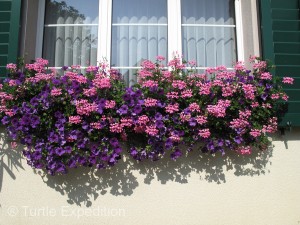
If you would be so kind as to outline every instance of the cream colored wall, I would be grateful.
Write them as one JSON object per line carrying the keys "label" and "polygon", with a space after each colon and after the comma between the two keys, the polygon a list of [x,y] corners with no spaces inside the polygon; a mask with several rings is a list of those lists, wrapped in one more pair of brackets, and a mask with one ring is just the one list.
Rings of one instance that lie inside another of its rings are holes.
{"label": "cream colored wall", "polygon": [[[229,225],[239,224],[248,225],[295,225],[300,224],[300,128],[287,133],[284,137],[274,136],[274,148],[262,153],[257,153],[243,157],[230,152],[224,157],[219,155],[213,156],[200,154],[196,151],[187,157],[182,158],[174,162],[168,159],[155,162],[138,163],[126,157],[114,167],[105,171],[92,172],[88,169],[82,168],[70,171],[67,175],[51,177],[43,174],[30,168],[22,157],[20,151],[10,149],[2,130],[2,144],[0,148],[0,225],[40,225],[47,224],[72,225],[113,224],[132,225],[137,224],[144,225],[149,224],[208,225],[212,224]],[[245,50],[245,57],[259,54],[259,39],[256,9],[256,0],[242,0],[244,34]],[[28,60],[33,58],[34,49],[32,39],[28,37],[25,41]],[[28,35],[35,32],[27,32]]]}
{"label": "cream colored wall", "polygon": [[[266,152],[243,157],[230,152],[224,157],[199,154],[196,151],[191,155],[174,162],[167,159],[156,162],[137,163],[132,160],[123,160],[114,167],[106,171],[91,173],[89,169],[82,168],[70,171],[67,175],[51,177],[42,175],[41,171],[35,171],[29,167],[20,155],[20,151],[13,150],[7,147],[7,143],[3,144],[0,149],[1,160],[0,171],[0,225],[41,225],[45,224],[74,225],[110,224],[117,225],[151,224],[206,225],[212,224],[229,225],[239,224],[248,225],[295,225],[300,224],[300,148],[300,129],[295,129],[282,137],[275,135],[273,143],[275,147]],[[8,139],[2,136],[2,141]]]}

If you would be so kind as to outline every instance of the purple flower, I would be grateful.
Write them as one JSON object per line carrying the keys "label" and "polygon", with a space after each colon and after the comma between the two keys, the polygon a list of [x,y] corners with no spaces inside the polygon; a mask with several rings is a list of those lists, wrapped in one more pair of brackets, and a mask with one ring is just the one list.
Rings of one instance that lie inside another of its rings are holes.
{"label": "purple flower", "polygon": [[171,153],[171,158],[172,160],[176,160],[178,158],[182,156],[182,153],[177,147],[174,152]]}
{"label": "purple flower", "polygon": [[195,118],[191,118],[189,121],[189,125],[192,127],[195,127],[197,124],[197,122]]}
{"label": "purple flower", "polygon": [[241,144],[243,140],[243,138],[238,136],[234,138],[234,140],[237,144]]}
{"label": "purple flower", "polygon": [[163,118],[161,113],[157,112],[155,115],[155,120],[162,120],[162,118]]}
{"label": "purple flower", "polygon": [[126,115],[128,111],[128,106],[127,105],[123,105],[117,110],[117,114],[118,113],[121,115]]}
{"label": "purple flower", "polygon": [[4,116],[1,121],[3,125],[7,125],[10,121],[9,117],[8,116]]}
{"label": "purple flower", "polygon": [[142,106],[140,105],[136,105],[133,109],[133,115],[139,115],[142,111]]}
{"label": "purple flower", "polygon": [[54,142],[58,143],[58,135],[52,131],[51,133],[50,131],[50,134],[48,138],[48,141],[52,143]]}

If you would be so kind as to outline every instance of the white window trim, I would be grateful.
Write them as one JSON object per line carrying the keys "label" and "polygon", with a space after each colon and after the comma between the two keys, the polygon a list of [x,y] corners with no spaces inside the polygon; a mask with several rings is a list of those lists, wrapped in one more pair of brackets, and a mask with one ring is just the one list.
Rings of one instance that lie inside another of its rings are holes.
{"label": "white window trim", "polygon": [[[99,0],[99,17],[98,40],[97,63],[105,59],[109,62],[111,62],[111,34],[112,26],[131,25],[135,25],[140,26],[145,25],[149,26],[149,24],[112,24],[112,0]],[[182,26],[190,26],[190,24],[181,25],[181,0],[167,0],[167,6],[168,24],[152,24],[156,26],[168,26],[168,58],[169,60],[173,58],[174,52],[182,54]],[[241,0],[235,0],[235,25],[191,24],[193,26],[232,27],[236,28],[237,55],[238,61],[245,61],[245,56],[243,31],[242,10]],[[38,15],[35,58],[39,58],[42,57],[43,40],[45,11],[45,0],[39,0]],[[117,66],[113,68],[124,69],[137,69],[141,67],[129,67]],[[97,24],[77,24],[76,26],[84,26],[88,25],[93,26],[97,26]],[[49,27],[61,26],[62,25],[45,25]],[[65,24],[62,26],[74,26],[73,24]],[[208,67],[200,67],[204,69]]]}

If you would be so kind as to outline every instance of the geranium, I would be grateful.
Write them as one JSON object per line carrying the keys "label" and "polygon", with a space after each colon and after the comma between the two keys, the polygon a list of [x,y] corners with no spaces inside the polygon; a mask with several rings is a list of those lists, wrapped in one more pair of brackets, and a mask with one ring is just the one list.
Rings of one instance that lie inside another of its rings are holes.
{"label": "geranium", "polygon": [[161,63],[165,58],[158,56],[156,62],[144,61],[141,70],[137,72],[139,83],[126,89],[120,75],[116,70],[110,68],[105,62],[96,67],[88,67],[85,75],[81,74],[78,66],[63,67],[64,75],[59,77],[52,71],[46,69],[47,60],[39,59],[33,64],[26,64],[24,73],[12,64],[8,65],[9,76],[0,87],[0,110],[2,121],[14,142],[18,141],[26,146],[23,153],[32,167],[46,169],[50,174],[65,173],[67,169],[79,166],[95,166],[99,168],[105,168],[116,164],[122,153],[120,141],[128,142],[130,155],[137,160],[151,159],[158,160],[167,153],[175,160],[188,152],[197,144],[202,152],[225,154],[228,149],[246,155],[251,153],[255,147],[263,150],[270,144],[266,134],[276,132],[279,120],[278,115],[283,115],[285,103],[281,100],[288,100],[288,96],[282,91],[282,84],[293,84],[293,78],[284,77],[282,81],[277,77],[271,75],[267,62],[251,57],[252,70],[247,70],[243,62],[236,63],[234,72],[223,66],[206,69],[205,73],[199,74],[194,68],[195,62],[186,63],[177,55],[168,64],[169,70]]}
{"label": "geranium", "polygon": [[114,109],[116,105],[120,104],[124,88],[120,76],[117,72],[106,67],[90,67],[85,76],[77,72],[79,66],[72,66],[70,70],[64,66],[65,75],[59,76],[46,69],[47,61],[39,58],[34,64],[27,64],[23,73],[11,65],[7,66],[10,72],[9,78],[4,81],[1,94],[1,111],[4,115],[2,121],[13,140],[18,141],[26,146],[23,152],[29,164],[35,168],[45,168],[50,174],[65,173],[67,169],[79,166],[91,166],[96,165],[98,169],[114,165],[120,157],[121,150],[119,142],[118,133],[110,129],[119,119]]}

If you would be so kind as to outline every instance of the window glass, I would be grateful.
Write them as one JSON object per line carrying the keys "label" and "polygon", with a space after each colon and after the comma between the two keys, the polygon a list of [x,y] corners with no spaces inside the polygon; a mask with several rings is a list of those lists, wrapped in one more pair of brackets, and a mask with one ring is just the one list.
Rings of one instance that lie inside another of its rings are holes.
{"label": "window glass", "polygon": [[140,66],[141,61],[145,59],[155,60],[155,56],[160,55],[167,57],[167,0],[154,0],[150,1],[146,0],[113,0],[112,32],[112,58],[111,63],[116,66],[123,67],[135,67]]}
{"label": "window glass", "polygon": [[196,60],[198,67],[213,67],[219,65],[224,65],[231,68],[236,59],[235,21],[234,18],[234,0],[181,0],[182,8],[182,33],[183,55],[186,60]]}
{"label": "window glass", "polygon": [[46,0],[45,24],[44,31],[43,53],[43,57],[49,59],[49,66],[57,67],[75,65],[87,66],[90,65],[96,65],[97,59],[98,26],[98,20],[99,0],[89,0],[89,4],[82,0],[70,0],[60,1]]}

